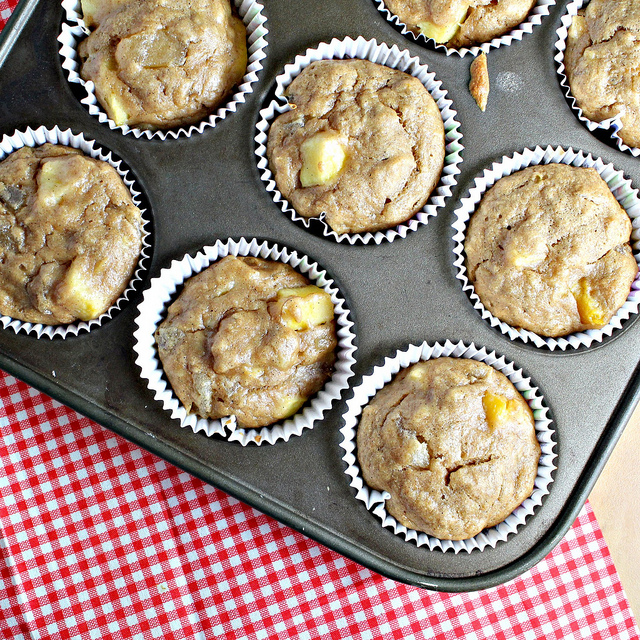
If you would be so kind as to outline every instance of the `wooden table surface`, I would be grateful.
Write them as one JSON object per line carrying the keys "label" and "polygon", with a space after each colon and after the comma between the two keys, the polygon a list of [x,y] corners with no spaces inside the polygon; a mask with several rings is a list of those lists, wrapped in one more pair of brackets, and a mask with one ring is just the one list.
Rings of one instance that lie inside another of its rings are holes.
{"label": "wooden table surface", "polygon": [[590,502],[601,528],[636,620],[640,623],[640,405],[639,405],[622,435],[589,497]]}

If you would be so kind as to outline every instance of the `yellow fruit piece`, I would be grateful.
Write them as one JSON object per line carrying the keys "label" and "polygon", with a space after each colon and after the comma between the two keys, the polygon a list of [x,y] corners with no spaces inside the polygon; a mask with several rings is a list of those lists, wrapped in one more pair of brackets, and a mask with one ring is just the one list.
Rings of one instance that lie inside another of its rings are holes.
{"label": "yellow fruit piece", "polygon": [[489,427],[492,431],[504,423],[509,416],[518,410],[518,403],[516,399],[508,399],[500,395],[486,391],[483,397],[483,407],[485,411],[487,423]]}
{"label": "yellow fruit piece", "polygon": [[313,285],[290,289],[281,289],[277,295],[277,309],[284,324],[294,330],[304,330],[318,326],[332,320],[334,316],[334,308],[330,295],[318,287]]}
{"label": "yellow fruit piece", "polygon": [[508,254],[508,260],[510,264],[518,268],[529,268],[537,266],[545,258],[547,254],[546,248],[542,250],[531,252],[524,252],[513,249]]}
{"label": "yellow fruit piece", "polygon": [[576,286],[572,289],[572,293],[576,301],[581,321],[585,324],[593,325],[596,329],[603,326],[607,323],[607,312],[598,301],[593,296],[588,278],[581,278]]}
{"label": "yellow fruit piece", "polygon": [[75,259],[71,264],[57,290],[59,302],[81,320],[87,321],[96,318],[108,308],[110,302],[95,288],[92,276],[87,273],[81,260]]}
{"label": "yellow fruit piece", "polygon": [[419,366],[413,366],[409,372],[408,371],[407,377],[414,380],[421,380],[424,378],[425,374],[423,367]]}
{"label": "yellow fruit piece", "polygon": [[346,150],[341,137],[337,132],[325,131],[316,134],[303,142],[300,148],[302,160],[302,167],[300,173],[300,180],[303,187],[323,186],[332,182],[338,177],[344,166],[346,159]]}
{"label": "yellow fruit piece", "polygon": [[460,6],[458,13],[453,21],[444,25],[440,25],[427,21],[418,23],[417,25],[420,31],[425,37],[434,39],[436,43],[446,43],[454,37],[467,16],[469,4],[465,3]]}
{"label": "yellow fruit piece", "polygon": [[45,206],[52,207],[58,205],[67,194],[75,192],[76,186],[75,182],[69,174],[69,163],[64,159],[50,159],[43,163],[38,178],[38,190],[37,197],[40,204]]}
{"label": "yellow fruit piece", "polygon": [[121,126],[128,123],[130,117],[122,100],[114,94],[105,96],[105,100],[109,117],[114,121],[117,126]]}
{"label": "yellow fruit piece", "polygon": [[86,26],[91,27],[96,26],[104,16],[120,5],[124,4],[130,0],[81,0],[81,7],[84,21]]}
{"label": "yellow fruit piece", "polygon": [[81,7],[84,21],[87,26],[91,26],[96,24],[95,16],[99,11],[100,4],[100,0],[81,0]]}
{"label": "yellow fruit piece", "polygon": [[287,396],[280,399],[276,402],[274,409],[276,420],[280,420],[285,419],[295,414],[303,406],[306,401],[306,397],[299,396]]}
{"label": "yellow fruit piece", "polygon": [[577,39],[581,37],[588,30],[586,18],[584,16],[576,15],[573,19],[570,27],[568,33],[569,38],[573,39]]}
{"label": "yellow fruit piece", "polygon": [[122,41],[119,46],[126,51],[137,51],[140,64],[146,68],[162,68],[182,65],[186,58],[186,44],[169,35],[164,31],[159,30],[150,32],[146,31],[129,37]]}

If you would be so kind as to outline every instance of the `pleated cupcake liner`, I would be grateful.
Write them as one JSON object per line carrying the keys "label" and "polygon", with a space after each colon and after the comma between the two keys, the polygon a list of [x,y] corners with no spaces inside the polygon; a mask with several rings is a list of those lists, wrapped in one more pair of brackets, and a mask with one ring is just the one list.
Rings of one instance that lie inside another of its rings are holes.
{"label": "pleated cupcake liner", "polygon": [[[345,451],[342,459],[347,464],[346,473],[350,478],[350,485],[355,491],[355,497],[388,528],[408,542],[435,550],[471,553],[474,549],[481,551],[488,546],[493,547],[518,531],[541,504],[545,496],[549,493],[555,468],[554,434],[548,408],[539,389],[533,386],[529,377],[513,363],[493,352],[460,342],[454,343],[447,340],[443,343],[413,345],[386,358],[382,365],[374,367],[372,373],[363,377],[361,384],[354,389],[353,396],[347,403],[347,410],[343,417],[344,426],[340,430],[343,437],[340,447]],[[364,408],[380,389],[392,381],[400,371],[418,362],[434,359],[440,357],[470,358],[485,363],[505,375],[529,404],[534,416],[536,435],[541,448],[541,454],[532,494],[527,498],[501,523],[465,540],[443,540],[403,525],[387,512],[385,504],[390,497],[389,492],[373,490],[364,481],[357,458],[356,445],[357,428]]]}
{"label": "pleated cupcake liner", "polygon": [[0,142],[0,162],[22,147],[37,147],[47,143],[62,145],[81,150],[86,156],[106,162],[116,170],[129,190],[135,205],[140,209],[143,223],[142,232],[142,247],[136,268],[127,287],[108,310],[95,319],[87,321],[78,321],[70,324],[58,325],[25,322],[8,316],[0,316],[0,322],[5,329],[9,328],[17,332],[23,332],[41,337],[53,338],[57,336],[63,338],[97,328],[112,318],[117,311],[124,307],[144,275],[147,261],[151,253],[151,246],[149,241],[151,220],[147,210],[141,207],[141,188],[127,169],[122,167],[122,161],[114,159],[111,152],[102,148],[93,140],[85,139],[83,134],[75,134],[69,129],[63,131],[56,126],[52,130],[42,126],[36,129],[28,128],[24,131],[17,131],[10,135],[5,135]]}
{"label": "pleated cupcake liner", "polygon": [[589,347],[594,343],[599,343],[622,327],[622,323],[638,312],[640,301],[640,273],[636,276],[626,301],[607,324],[600,329],[592,329],[555,338],[541,336],[529,330],[513,327],[495,317],[483,304],[468,277],[464,247],[469,220],[486,192],[501,178],[530,166],[558,163],[579,167],[593,167],[607,184],[618,202],[631,218],[632,224],[631,244],[635,259],[640,269],[640,203],[638,192],[620,170],[616,170],[612,164],[606,164],[600,159],[569,148],[547,146],[546,148],[527,149],[510,157],[504,156],[500,162],[495,162],[480,175],[475,178],[475,184],[470,190],[469,197],[461,199],[461,204],[454,214],[454,265],[457,269],[457,278],[482,318],[512,340],[521,340],[541,348],[566,350],[572,348]]}
{"label": "pleated cupcake liner", "polygon": [[105,124],[112,130],[118,130],[125,134],[131,134],[137,138],[143,137],[164,140],[170,138],[187,137],[201,133],[209,127],[215,127],[217,123],[236,111],[252,92],[257,81],[259,72],[263,69],[262,61],[266,57],[267,35],[266,18],[263,14],[263,5],[253,0],[232,0],[234,5],[247,30],[247,68],[242,79],[231,95],[223,100],[213,113],[197,123],[168,129],[145,129],[116,124],[107,114],[98,101],[93,81],[84,81],[80,74],[81,63],[77,50],[79,43],[91,33],[83,21],[80,0],[63,0],[62,5],[65,11],[65,16],[58,39],[60,46],[59,52],[62,59],[62,66],[70,83],[80,85],[88,94],[80,101],[86,107],[91,115],[96,117],[100,123]]}
{"label": "pleated cupcake liner", "polygon": [[[319,225],[323,236],[338,242],[376,244],[401,238],[423,225],[443,207],[457,182],[463,147],[461,143],[460,123],[456,119],[457,113],[436,75],[416,57],[412,57],[408,51],[400,49],[396,46],[388,47],[385,43],[359,38],[332,39],[330,43],[320,43],[316,48],[308,49],[303,55],[298,55],[292,63],[285,65],[283,72],[276,79],[276,98],[260,111],[260,118],[257,124],[256,146],[257,166],[266,189],[280,209],[294,221],[309,230],[312,225]],[[267,142],[269,129],[274,119],[291,108],[283,94],[291,81],[315,60],[354,59],[366,60],[405,72],[417,78],[427,89],[439,108],[445,129],[445,160],[440,179],[425,206],[406,221],[383,231],[339,234],[326,223],[324,216],[309,218],[299,215],[278,189],[267,159]]]}
{"label": "pleated cupcake liner", "polygon": [[[341,396],[353,374],[355,352],[353,326],[346,303],[336,284],[320,266],[299,252],[264,241],[241,238],[237,240],[217,241],[214,245],[205,247],[193,257],[188,254],[180,260],[174,260],[168,268],[162,269],[159,276],[152,279],[149,287],[144,293],[136,322],[134,351],[137,355],[135,362],[141,370],[141,375],[156,398],[182,427],[191,429],[196,433],[202,431],[208,436],[219,435],[245,446],[251,443],[258,445],[275,443],[280,440],[288,441],[292,436],[300,436],[305,429],[311,429]],[[175,394],[164,374],[154,335],[156,330],[166,315],[166,311],[175,298],[176,293],[187,280],[227,255],[248,256],[277,261],[288,264],[330,295],[334,305],[338,343],[333,374],[320,391],[295,415],[277,424],[257,429],[239,427],[234,416],[213,420],[188,412]]]}

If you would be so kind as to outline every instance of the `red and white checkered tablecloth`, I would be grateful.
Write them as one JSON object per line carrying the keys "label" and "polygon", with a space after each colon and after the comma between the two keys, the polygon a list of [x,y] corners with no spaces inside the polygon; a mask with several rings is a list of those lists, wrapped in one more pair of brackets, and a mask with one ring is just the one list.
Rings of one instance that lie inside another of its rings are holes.
{"label": "red and white checkered tablecloth", "polygon": [[471,594],[441,594],[403,585],[378,575],[312,541],[170,465],[0,371],[0,637],[13,640],[122,639],[296,638],[501,639],[636,639],[640,636],[602,534],[588,504],[561,544],[535,568],[503,586]]}
{"label": "red and white checkered tablecloth", "polygon": [[[0,371],[0,637],[13,640],[122,639],[300,638],[505,639],[640,639],[640,635],[599,527],[588,503],[560,545],[532,570],[501,587],[470,594],[441,594],[410,587],[382,577],[342,557],[155,457]],[[0,0],[0,29],[4,26],[18,0]]]}

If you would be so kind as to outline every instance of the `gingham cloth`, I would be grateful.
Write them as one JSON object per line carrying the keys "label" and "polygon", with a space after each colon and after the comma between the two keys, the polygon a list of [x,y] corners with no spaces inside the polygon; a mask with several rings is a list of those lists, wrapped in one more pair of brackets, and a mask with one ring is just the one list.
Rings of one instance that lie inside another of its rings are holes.
{"label": "gingham cloth", "polygon": [[369,638],[576,639],[640,638],[603,536],[588,504],[561,544],[533,570],[503,586],[471,594],[441,594],[403,585],[377,575],[312,541],[170,465],[0,371],[0,582],[0,637],[10,639],[134,639],[289,638]]}
{"label": "gingham cloth", "polygon": [[[0,637],[13,640],[122,639],[300,638],[497,639],[636,639],[640,636],[602,534],[588,503],[560,545],[532,570],[503,586],[471,594],[441,594],[410,587],[379,576],[308,539],[131,444],[0,371]],[[0,0],[0,30],[18,1]]]}

